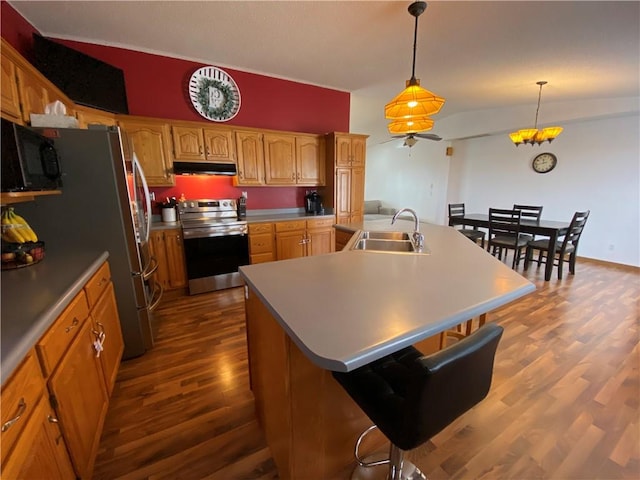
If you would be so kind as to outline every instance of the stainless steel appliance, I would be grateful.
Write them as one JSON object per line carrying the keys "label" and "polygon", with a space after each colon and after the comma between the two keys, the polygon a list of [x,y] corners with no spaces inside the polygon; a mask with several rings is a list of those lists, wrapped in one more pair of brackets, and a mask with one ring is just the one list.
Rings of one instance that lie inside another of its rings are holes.
{"label": "stainless steel appliance", "polygon": [[198,200],[189,200],[178,203],[179,218],[182,226],[187,274],[190,295],[239,286],[243,284],[238,272],[238,267],[249,264],[248,234],[247,221],[238,218],[238,208],[236,199],[202,199]]}
{"label": "stainless steel appliance", "polygon": [[1,123],[1,187],[3,192],[12,191],[56,190],[61,186],[61,176],[60,165],[57,152],[52,141],[48,139],[31,129],[14,123],[2,118]]}
{"label": "stainless steel appliance", "polygon": [[143,172],[135,156],[130,162],[124,159],[119,129],[115,127],[101,127],[89,130],[48,128],[35,130],[52,139],[60,158],[64,187],[63,193],[37,202],[25,203],[21,209],[42,237],[47,239],[47,250],[63,252],[72,259],[75,252],[100,252],[107,251],[125,345],[124,359],[141,355],[153,346],[152,310],[163,294],[158,284],[151,288],[150,277],[157,265],[149,255],[148,242],[151,216],[149,195]]}

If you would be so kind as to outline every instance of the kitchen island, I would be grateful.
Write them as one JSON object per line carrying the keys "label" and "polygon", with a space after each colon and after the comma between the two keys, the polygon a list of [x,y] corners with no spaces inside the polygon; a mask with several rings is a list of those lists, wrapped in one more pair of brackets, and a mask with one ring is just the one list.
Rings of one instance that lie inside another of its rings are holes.
{"label": "kitchen island", "polygon": [[[429,254],[389,253],[349,250],[331,254],[241,267],[240,271],[247,284],[246,307],[251,387],[255,396],[258,415],[282,478],[340,478],[353,461],[353,446],[358,435],[371,423],[331,377],[331,370],[350,371],[409,345],[416,345],[425,353],[431,350],[440,332],[513,301],[533,291],[534,285],[451,228],[422,223],[421,228]],[[413,222],[400,221],[391,227],[389,220],[376,220],[346,227],[352,229],[413,231]]]}

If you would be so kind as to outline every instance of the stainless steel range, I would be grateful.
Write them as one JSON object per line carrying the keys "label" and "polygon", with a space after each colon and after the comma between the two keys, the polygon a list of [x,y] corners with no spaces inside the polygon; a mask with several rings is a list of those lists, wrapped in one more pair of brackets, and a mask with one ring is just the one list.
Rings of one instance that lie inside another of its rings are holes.
{"label": "stainless steel range", "polygon": [[247,221],[238,218],[237,201],[233,199],[198,199],[178,203],[178,214],[182,226],[187,273],[190,295],[239,286],[243,284],[238,272],[238,266],[249,264],[248,233]]}

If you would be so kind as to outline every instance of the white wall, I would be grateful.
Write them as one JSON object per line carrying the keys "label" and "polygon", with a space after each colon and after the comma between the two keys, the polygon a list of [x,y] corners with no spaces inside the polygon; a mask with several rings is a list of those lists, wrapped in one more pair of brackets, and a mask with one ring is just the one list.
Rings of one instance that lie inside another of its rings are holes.
{"label": "white wall", "polygon": [[[381,112],[384,101],[352,95],[351,132],[370,134],[367,151],[365,196],[366,200],[381,199],[386,206],[414,208],[422,220],[446,224],[446,205],[451,202],[465,202],[468,212],[486,212],[489,207],[509,207],[516,203],[544,205],[543,217],[552,220],[569,220],[576,210],[592,210],[581,242],[579,255],[629,265],[640,266],[640,121],[637,99],[633,100],[628,111],[591,111],[591,118],[560,124],[565,130],[552,144],[514,147],[506,132],[487,132],[488,136],[472,139],[435,142],[421,139],[412,149],[398,147],[403,140],[382,143],[390,138]],[[531,168],[531,159],[540,152],[553,152],[558,158],[558,166],[549,174],[536,174]],[[503,116],[502,124],[509,124],[510,112],[491,111],[486,117]],[[443,124],[453,139],[455,133],[445,118]],[[449,143],[453,148],[453,157],[447,157],[444,152]],[[484,118],[480,112],[471,112],[472,118]],[[473,132],[482,136],[482,128]],[[556,119],[550,117],[547,126]],[[564,117],[577,115],[562,113]],[[455,121],[460,122],[459,114]]]}

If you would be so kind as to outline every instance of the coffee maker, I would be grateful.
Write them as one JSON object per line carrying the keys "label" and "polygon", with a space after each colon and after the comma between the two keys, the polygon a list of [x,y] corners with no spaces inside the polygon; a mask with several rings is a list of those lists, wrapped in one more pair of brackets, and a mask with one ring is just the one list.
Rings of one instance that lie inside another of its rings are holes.
{"label": "coffee maker", "polygon": [[315,215],[323,213],[322,197],[315,191],[306,193],[308,194],[305,197],[305,210],[306,214],[310,214]]}

